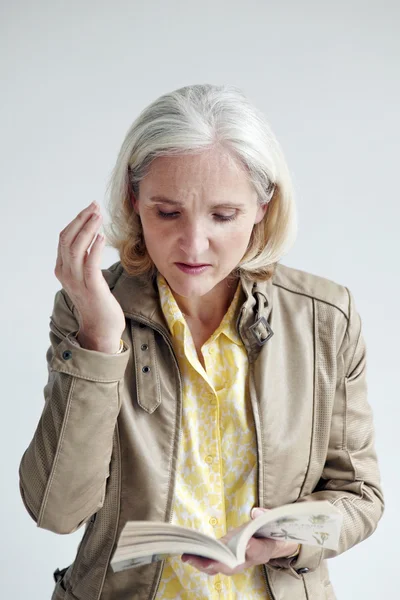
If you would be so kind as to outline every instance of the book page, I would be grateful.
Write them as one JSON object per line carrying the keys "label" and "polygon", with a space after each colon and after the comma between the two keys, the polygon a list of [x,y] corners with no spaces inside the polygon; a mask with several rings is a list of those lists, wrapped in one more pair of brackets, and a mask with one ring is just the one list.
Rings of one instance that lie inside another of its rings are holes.
{"label": "book page", "polygon": [[269,538],[278,540],[328,548],[334,550],[338,547],[340,533],[342,522],[342,514],[335,506],[325,500],[315,502],[303,502],[282,506],[267,512],[253,520],[236,536],[227,543],[228,547],[235,553],[240,563],[244,562],[247,544],[251,536]]}
{"label": "book page", "polygon": [[226,546],[221,543],[221,547],[196,543],[188,541],[155,540],[153,543],[145,543],[127,547],[116,551],[110,563],[112,569],[115,572],[161,560],[172,555],[179,555],[186,553],[208,558],[222,562],[232,569],[238,565],[237,560]]}
{"label": "book page", "polygon": [[225,544],[216,539],[197,531],[163,522],[131,521],[125,524],[120,536],[117,547],[110,563],[114,572],[164,559],[166,555],[179,555],[185,553],[193,554],[220,561],[233,568],[237,565],[236,558]]}
{"label": "book page", "polygon": [[131,521],[126,523],[121,533],[117,547],[111,561],[114,572],[164,559],[168,555],[192,554],[216,560],[221,562],[232,568],[244,562],[247,543],[252,536],[269,538],[285,541],[295,541],[299,543],[329,548],[335,550],[338,544],[342,520],[342,515],[336,507],[327,501],[301,502],[282,506],[268,511],[250,522],[235,536],[225,544],[216,539],[195,530],[163,522]]}

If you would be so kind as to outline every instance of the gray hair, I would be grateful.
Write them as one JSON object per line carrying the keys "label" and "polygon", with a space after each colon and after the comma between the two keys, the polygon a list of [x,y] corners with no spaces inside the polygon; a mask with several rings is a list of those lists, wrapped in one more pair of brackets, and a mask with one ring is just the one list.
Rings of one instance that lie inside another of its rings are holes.
{"label": "gray hair", "polygon": [[125,137],[108,185],[110,224],[104,227],[109,244],[119,251],[122,265],[131,276],[154,272],[154,266],[146,250],[140,220],[132,208],[131,194],[138,196],[140,181],[145,177],[152,162],[156,157],[184,154],[195,154],[218,146],[243,165],[257,194],[259,205],[268,204],[267,212],[262,221],[254,226],[247,250],[236,270],[244,276],[255,279],[265,279],[272,275],[275,265],[294,243],[297,227],[293,188],[289,171],[280,146],[269,125],[260,111],[250,103],[242,91],[234,86],[205,84],[187,86],[163,95],[146,107],[134,122]]}

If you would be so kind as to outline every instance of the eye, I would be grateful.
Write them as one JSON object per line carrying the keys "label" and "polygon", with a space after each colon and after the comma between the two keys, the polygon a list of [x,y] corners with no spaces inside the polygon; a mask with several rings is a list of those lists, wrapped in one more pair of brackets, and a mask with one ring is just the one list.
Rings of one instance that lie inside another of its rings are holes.
{"label": "eye", "polygon": [[[226,222],[232,221],[236,219],[237,215],[238,214],[234,213],[231,215],[224,215],[215,213],[213,216],[216,221],[221,223]],[[177,218],[180,214],[180,213],[176,211],[172,212],[165,212],[159,209],[158,209],[157,213],[160,218],[165,219],[172,219]]]}
{"label": "eye", "polygon": [[158,212],[158,216],[161,216],[159,217],[167,219],[170,218],[174,218],[180,214],[177,212],[173,212],[167,213],[169,212],[164,212],[159,209]]}
{"label": "eye", "polygon": [[237,216],[235,212],[234,214],[230,215],[228,215],[214,214],[215,219],[220,222],[226,222],[233,221],[236,217]]}

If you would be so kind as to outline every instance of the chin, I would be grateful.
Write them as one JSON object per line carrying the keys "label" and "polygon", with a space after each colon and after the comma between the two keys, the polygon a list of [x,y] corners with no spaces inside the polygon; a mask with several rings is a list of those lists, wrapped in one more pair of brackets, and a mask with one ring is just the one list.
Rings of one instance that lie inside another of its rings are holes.
{"label": "chin", "polygon": [[196,284],[188,282],[187,284],[183,283],[178,283],[173,281],[168,283],[172,290],[177,294],[182,297],[187,298],[200,297],[205,295],[213,289],[216,286],[212,284],[200,284],[200,281]]}
{"label": "chin", "polygon": [[203,296],[212,290],[219,282],[218,280],[214,280],[214,278],[198,276],[187,275],[183,273],[176,274],[169,272],[170,273],[163,274],[173,292],[174,292],[180,296],[186,298]]}

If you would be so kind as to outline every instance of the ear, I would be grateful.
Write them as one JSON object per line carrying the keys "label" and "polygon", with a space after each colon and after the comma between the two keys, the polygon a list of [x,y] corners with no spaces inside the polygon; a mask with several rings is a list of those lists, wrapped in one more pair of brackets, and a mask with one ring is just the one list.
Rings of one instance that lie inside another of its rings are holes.
{"label": "ear", "polygon": [[256,224],[260,223],[263,219],[266,213],[268,208],[268,204],[266,204],[262,206],[259,205],[257,211],[255,219],[254,224]]}

